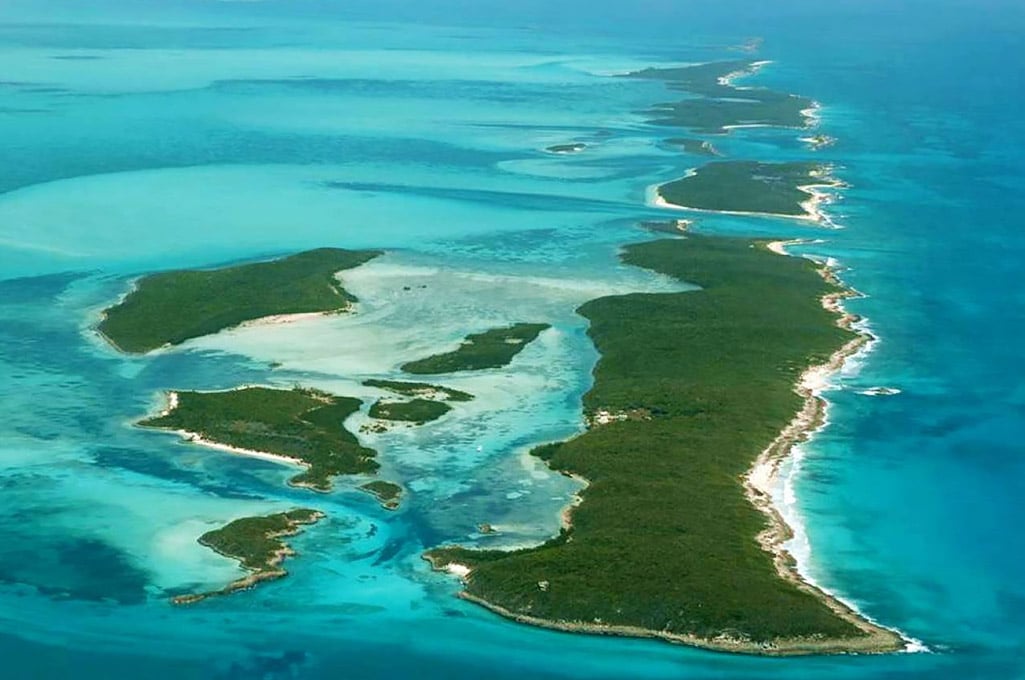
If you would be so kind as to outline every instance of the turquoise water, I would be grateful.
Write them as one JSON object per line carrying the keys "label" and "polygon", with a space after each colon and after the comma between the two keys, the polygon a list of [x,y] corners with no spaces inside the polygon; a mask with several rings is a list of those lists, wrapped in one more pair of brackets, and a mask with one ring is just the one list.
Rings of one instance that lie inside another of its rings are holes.
{"label": "turquoise water", "polygon": [[[1011,3],[804,3],[791,0],[769,11],[743,3],[574,3],[360,4],[341,9],[315,2],[7,3],[0,10],[0,442],[0,649],[5,677],[253,677],[924,678],[1025,678],[1025,540],[1018,526],[1024,494],[1025,362],[1016,347],[1025,327],[1021,277],[1025,125],[1019,115],[1025,88],[1015,60],[1025,46],[1025,14]],[[765,160],[817,157],[836,163],[849,188],[829,210],[843,230],[824,232],[774,220],[702,216],[699,227],[710,232],[822,237],[808,252],[837,258],[865,298],[851,303],[881,338],[874,351],[835,379],[829,428],[806,447],[783,499],[803,522],[807,540],[793,546],[808,574],[878,620],[924,642],[931,654],[781,660],[733,657],[648,642],[564,635],[511,624],[452,597],[458,585],[418,559],[424,547],[453,540],[495,545],[529,544],[552,533],[575,485],[522,455],[533,444],[572,435],[581,429],[580,400],[596,357],[573,310],[582,300],[622,291],[675,289],[674,283],[617,264],[617,247],[647,237],[633,222],[666,215],[644,206],[646,186],[679,175],[696,161],[663,148],[638,111],[667,97],[660,85],[607,77],[639,66],[735,56],[727,47],[764,35],[761,57],[776,61],[757,81],[814,97],[824,104],[822,129],[841,141],[811,153],[788,131],[748,129],[714,141],[727,155]],[[304,382],[371,398],[361,378],[392,375],[400,362],[451,346],[466,333],[521,319],[553,324],[500,378],[462,377],[451,384],[480,396],[431,426],[372,436],[387,475],[412,491],[404,510],[390,514],[347,482],[327,497],[285,487],[289,469],[183,445],[173,437],[133,430],[130,423],[160,405],[162,389]],[[354,317],[233,331],[146,359],[116,356],[88,332],[99,310],[124,291],[128,276],[155,269],[225,262],[321,245],[389,248],[387,256],[345,277],[362,304]],[[166,603],[172,594],[217,586],[238,575],[238,567],[194,543],[199,534],[231,519],[298,505],[322,507],[330,517],[298,539],[289,579],[185,609]],[[573,140],[591,145],[579,156],[545,155],[543,147]],[[900,389],[893,397],[860,394],[875,385]],[[476,534],[481,521],[502,529],[495,537]]]}

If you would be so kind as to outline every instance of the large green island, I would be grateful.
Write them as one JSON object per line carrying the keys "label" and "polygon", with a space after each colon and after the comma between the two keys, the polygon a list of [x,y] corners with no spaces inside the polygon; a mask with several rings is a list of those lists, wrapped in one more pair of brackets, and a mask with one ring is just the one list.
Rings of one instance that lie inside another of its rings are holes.
{"label": "large green island", "polygon": [[344,290],[335,276],[340,271],[356,267],[379,255],[381,251],[354,251],[331,248],[321,248],[274,260],[207,270],[172,271],[145,276],[138,280],[133,290],[120,302],[104,311],[98,330],[112,344],[124,352],[143,353],[260,319],[293,315],[340,312],[347,310],[356,299]]}
{"label": "large green island", "polygon": [[663,240],[628,247],[624,261],[701,286],[700,291],[609,296],[585,303],[578,311],[590,321],[590,334],[600,354],[592,387],[583,400],[590,429],[574,439],[534,450],[552,469],[587,480],[577,505],[566,512],[563,533],[538,547],[508,551],[439,547],[424,555],[435,567],[463,575],[463,597],[517,621],[569,631],[654,637],[720,650],[765,654],[799,654],[896,651],[904,646],[899,635],[863,619],[840,602],[800,579],[782,545],[789,532],[751,471],[778,463],[792,444],[820,424],[822,401],[796,385],[809,367],[838,363],[865,340],[849,329],[850,317],[838,318],[833,303],[844,291],[806,259],[780,257],[759,243],[738,239],[693,235],[686,239]]}
{"label": "large green island", "polygon": [[223,447],[246,454],[273,458],[307,467],[305,471],[290,479],[290,484],[319,491],[329,491],[333,475],[371,473],[378,468],[374,451],[359,444],[355,436],[344,428],[343,421],[361,407],[361,400],[354,398],[336,396],[315,390],[298,388],[287,390],[264,387],[245,387],[221,392],[171,392],[169,408],[158,416],[141,421],[140,426],[178,431],[199,443]]}
{"label": "large green island", "polygon": [[732,83],[736,78],[756,73],[766,62],[744,60],[711,62],[672,68],[650,68],[632,73],[627,77],[664,81],[668,88],[689,95],[684,100],[659,104],[649,110],[650,122],[657,125],[688,128],[705,133],[724,133],[735,127],[767,126],[801,128],[808,126],[812,119],[809,114],[817,105],[812,99],[761,87],[738,87]]}
{"label": "large green island", "polygon": [[[590,301],[577,310],[590,322],[589,333],[600,355],[592,387],[583,400],[588,430],[572,440],[538,447],[533,453],[554,469],[587,481],[558,536],[537,547],[508,551],[442,546],[424,554],[435,567],[464,575],[464,597],[518,621],[570,631],[654,637],[716,649],[765,654],[795,654],[894,651],[904,646],[900,636],[867,620],[799,577],[782,545],[789,531],[755,477],[770,472],[791,446],[820,424],[822,402],[806,389],[794,389],[809,367],[837,364],[864,341],[832,304],[846,292],[808,260],[778,256],[764,242],[690,234],[626,248],[624,262],[700,286],[698,291],[610,296]],[[334,475],[375,473],[376,455],[343,426],[345,419],[361,408],[361,400],[312,390],[245,386],[221,392],[173,391],[165,412],[141,422],[142,426],[177,431],[198,443],[305,466],[290,484],[328,492]],[[280,539],[319,519],[318,511],[300,510],[277,515],[239,519],[200,537],[200,543],[238,560],[252,573],[220,590],[175,598],[183,604],[249,587],[284,574],[279,564],[291,551]],[[502,368],[549,326],[542,323],[520,323],[467,336],[457,349],[403,365],[407,373],[434,374]],[[363,384],[398,396],[373,405],[370,417],[421,423],[439,417],[473,395],[430,383],[374,379]],[[149,279],[147,295],[124,301],[139,330],[152,313],[147,305],[172,298],[178,279]],[[395,510],[404,491],[397,483],[370,479],[356,487]],[[333,277],[342,251],[310,251],[331,259],[315,276],[335,300],[349,299]],[[239,314],[227,314],[193,332],[212,332],[237,322]],[[205,301],[178,295],[177,300],[203,309]],[[260,316],[282,312],[282,304],[260,308]]]}
{"label": "large green island", "polygon": [[734,160],[711,162],[698,168],[684,177],[659,186],[657,190],[658,204],[700,210],[730,213],[771,215],[816,220],[822,219],[817,206],[826,196],[815,188],[838,186],[837,182],[830,177],[828,167],[815,162],[795,162],[773,163]]}

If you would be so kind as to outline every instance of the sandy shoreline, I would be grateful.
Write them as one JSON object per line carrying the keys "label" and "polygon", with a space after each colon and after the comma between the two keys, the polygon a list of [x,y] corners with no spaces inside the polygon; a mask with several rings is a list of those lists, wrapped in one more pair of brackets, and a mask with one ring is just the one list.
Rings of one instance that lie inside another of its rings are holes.
{"label": "sandy shoreline", "polygon": [[583,494],[590,485],[590,481],[585,478],[575,474],[569,473],[561,473],[580,484],[582,487],[575,492],[570,502],[560,511],[560,522],[561,528],[565,531],[572,529],[572,515],[576,508],[580,506],[584,500]]}
{"label": "sandy shoreline", "polygon": [[[113,349],[116,353],[125,357],[135,357],[144,355],[130,352],[121,347],[118,343],[100,329],[100,325],[106,320],[107,316],[104,310],[100,315],[100,320],[93,326],[88,329],[92,331],[91,337],[99,338],[102,346],[108,349]],[[152,356],[171,347],[168,343],[162,346],[144,353],[145,356]]]}
{"label": "sandy shoreline", "polygon": [[[821,211],[816,210],[813,214],[806,206],[807,201],[799,204],[806,210],[806,214],[790,214],[710,209],[690,207],[669,202],[659,193],[657,184],[654,190],[654,194],[649,200],[649,204],[654,207],[676,210],[682,210],[692,212],[741,216],[750,216],[771,217],[816,222],[820,222]],[[815,200],[814,194],[809,200]]]}
{"label": "sandy shoreline", "polygon": [[822,119],[821,114],[822,106],[818,101],[813,102],[811,107],[801,110],[800,113],[805,119],[805,129],[810,129],[818,127]]}
{"label": "sandy shoreline", "polygon": [[300,459],[276,454],[239,448],[205,439],[198,433],[182,430],[174,430],[173,432],[179,435],[188,442],[217,450],[285,465],[307,468],[307,464]]}
{"label": "sandy shoreline", "polygon": [[[457,597],[483,607],[505,618],[521,623],[558,631],[624,637],[656,639],[712,651],[769,656],[789,656],[839,654],[876,653],[897,651],[889,648],[880,649],[876,640],[872,638],[855,638],[847,640],[811,639],[797,639],[766,643],[758,643],[722,636],[711,638],[676,634],[638,627],[589,623],[578,621],[554,621],[515,613],[463,591]],[[456,565],[463,568],[469,573],[464,565]]]}
{"label": "sandy shoreline", "polygon": [[[283,325],[329,316],[353,312],[354,306],[351,302],[342,307],[332,310],[272,315],[243,321],[233,326],[223,328],[207,335],[212,335],[237,329]],[[158,347],[142,352],[130,352],[124,349],[99,327],[107,320],[107,310],[121,305],[127,298],[138,290],[138,280],[134,280],[128,291],[120,295],[116,302],[105,307],[98,314],[99,320],[88,328],[107,346],[113,349],[118,353],[130,357],[153,356],[173,348],[181,346],[196,338],[190,338],[178,344],[166,343]]]}
{"label": "sandy shoreline", "polygon": [[752,62],[746,67],[729,73],[718,78],[718,83],[723,86],[730,87],[737,90],[754,89],[750,87],[735,86],[734,81],[739,78],[743,77],[756,75],[763,67],[772,63],[770,60],[759,60]]}
{"label": "sandy shoreline", "polygon": [[[762,123],[723,125],[723,129],[728,131],[736,129],[771,127],[782,127],[792,129],[811,129],[817,127],[821,121],[821,114],[822,104],[813,100],[810,107],[800,110],[800,114],[804,119],[804,126],[793,126],[779,125],[768,123]],[[748,67],[727,74],[718,79],[718,83],[722,86],[729,87],[738,91],[757,89],[757,86],[740,86],[734,83],[737,79],[756,75],[766,66],[773,63],[771,60],[758,60],[750,63]]]}
{"label": "sandy shoreline", "polygon": [[350,306],[336,310],[272,315],[244,321],[232,328],[238,329],[245,328],[284,325],[344,313],[350,310]]}
{"label": "sandy shoreline", "polygon": [[[189,605],[213,597],[231,594],[243,590],[250,589],[265,581],[274,580],[287,576],[287,572],[281,566],[286,558],[297,555],[296,550],[282,543],[282,547],[274,551],[271,557],[263,568],[245,568],[250,572],[242,577],[217,590],[201,593],[181,595],[171,598],[174,605]],[[279,532],[268,533],[265,537],[271,540],[290,537],[302,533],[302,527],[317,523],[327,515],[323,512],[315,511],[308,521],[292,521],[289,528]],[[200,544],[223,556],[243,563],[240,557],[225,552],[200,540]]]}
{"label": "sandy shoreline", "polygon": [[[852,359],[870,351],[877,338],[863,327],[861,317],[847,311],[843,306],[843,300],[861,296],[856,290],[845,287],[841,291],[823,296],[822,306],[837,316],[836,325],[856,333],[857,337],[833,354],[826,363],[807,368],[794,388],[805,400],[801,411],[770,445],[761,453],[743,480],[745,491],[751,503],[769,518],[770,526],[756,538],[762,548],[773,555],[774,564],[780,577],[819,598],[839,616],[864,632],[870,640],[875,640],[881,651],[928,651],[922,643],[895,629],[880,625],[828,590],[814,583],[800,573],[797,561],[784,546],[794,535],[794,530],[785,520],[773,497],[773,489],[778,485],[781,466],[792,454],[795,446],[808,441],[829,423],[826,418],[828,403],[820,394],[830,387],[830,378]],[[789,246],[809,243],[805,238],[788,241],[777,241],[766,244],[766,249],[783,256],[793,256],[785,249]],[[831,261],[822,265],[818,272],[828,281],[841,286]]]}
{"label": "sandy shoreline", "polygon": [[[170,432],[177,435],[185,442],[216,450],[298,468],[309,469],[309,464],[300,459],[273,453],[246,449],[229,445],[204,438],[201,433],[180,429],[173,429],[136,424],[140,427]],[[164,409],[160,411],[160,417],[167,416],[179,405],[179,394],[175,391],[167,391],[166,396],[167,402]],[[313,486],[301,483],[293,483],[290,480],[289,485],[321,492],[325,491]],[[242,385],[231,391],[249,388],[253,385]]]}
{"label": "sandy shoreline", "polygon": [[[756,655],[785,656],[857,653],[874,653],[898,651],[890,642],[891,632],[887,629],[880,629],[885,634],[884,639],[874,635],[851,639],[796,639],[759,643],[733,638],[723,635],[712,638],[673,633],[634,626],[613,625],[580,621],[552,620],[516,613],[463,590],[456,594],[459,598],[483,607],[496,614],[516,622],[558,631],[624,637],[656,639],[713,651]],[[430,563],[433,569],[457,576],[463,583],[473,571],[469,566],[455,562],[441,566],[428,554],[423,558]],[[821,591],[815,591],[821,597]]]}
{"label": "sandy shoreline", "polygon": [[[810,197],[799,203],[805,214],[793,214],[697,208],[673,203],[663,197],[660,190],[665,183],[661,183],[648,187],[648,205],[659,208],[725,215],[773,217],[813,222],[828,228],[837,227],[822,210],[822,206],[830,204],[834,199],[833,194],[822,189],[837,189],[845,186],[842,182],[824,174],[817,183],[801,185],[796,188]],[[696,170],[690,170],[681,179],[694,175]]]}
{"label": "sandy shoreline", "polygon": [[[778,483],[781,464],[792,455],[795,445],[807,441],[826,425],[827,402],[820,393],[829,387],[831,377],[854,357],[868,351],[877,338],[861,325],[861,318],[843,309],[842,300],[860,295],[854,290],[841,285],[834,270],[836,264],[830,259],[818,269],[823,279],[842,287],[838,292],[827,294],[821,301],[824,308],[837,316],[836,325],[856,333],[856,337],[834,353],[826,363],[806,368],[794,390],[805,399],[802,408],[778,436],[756,459],[741,481],[748,500],[769,519],[769,527],[755,538],[764,551],[770,554],[779,577],[821,601],[836,615],[862,632],[864,637],[827,639],[783,639],[762,643],[722,636],[705,638],[637,627],[578,621],[550,620],[516,613],[463,590],[457,596],[514,621],[560,631],[657,639],[715,651],[777,656],[862,653],[869,654],[928,651],[922,643],[895,629],[883,626],[860,612],[857,608],[803,575],[796,560],[786,549],[786,544],[795,534],[775,503],[772,490]],[[424,555],[433,568],[457,576],[465,583],[473,571],[467,564],[451,563],[441,566],[429,555]],[[807,238],[766,242],[765,247],[777,255],[789,257],[788,246],[815,242]],[[582,500],[579,492],[563,510],[561,517],[564,529],[572,527],[572,513]],[[574,477],[586,485],[588,480]]]}

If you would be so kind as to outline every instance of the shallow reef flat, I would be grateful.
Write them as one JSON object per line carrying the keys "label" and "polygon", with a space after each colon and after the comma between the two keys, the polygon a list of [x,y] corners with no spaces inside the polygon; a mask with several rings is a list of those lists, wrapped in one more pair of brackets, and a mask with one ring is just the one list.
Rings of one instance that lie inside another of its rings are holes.
{"label": "shallow reef flat", "polygon": [[271,261],[252,263],[216,269],[165,272],[142,277],[122,301],[104,311],[98,330],[107,340],[126,353],[142,353],[257,320],[285,320],[292,315],[338,312],[345,311],[355,300],[334,277],[340,271],[358,266],[379,255],[380,251],[354,251],[332,248],[322,248]]}
{"label": "shallow reef flat", "polygon": [[647,111],[652,124],[687,128],[706,133],[724,133],[733,128],[766,126],[800,128],[806,127],[813,120],[809,114],[817,105],[809,98],[760,87],[739,87],[734,84],[734,79],[757,72],[767,62],[739,60],[735,61],[721,61],[671,68],[651,68],[631,73],[628,77],[661,80],[672,90],[687,93],[688,98],[675,102],[657,104]]}
{"label": "shallow reef flat", "polygon": [[565,630],[654,637],[717,649],[764,654],[792,654],[895,650],[902,647],[898,635],[873,625],[795,575],[788,562],[765,547],[763,536],[780,521],[755,507],[744,476],[803,410],[819,402],[794,390],[806,369],[830,362],[859,340],[822,301],[843,291],[806,259],[781,257],[749,240],[693,235],[685,239],[663,240],[628,247],[623,261],[703,286],[700,291],[609,296],[586,303],[578,311],[591,322],[589,333],[601,356],[584,403],[590,427],[582,436],[534,450],[552,469],[588,480],[560,535],[537,547],[510,551],[440,547],[424,555],[436,567],[464,575],[464,596],[514,620]]}

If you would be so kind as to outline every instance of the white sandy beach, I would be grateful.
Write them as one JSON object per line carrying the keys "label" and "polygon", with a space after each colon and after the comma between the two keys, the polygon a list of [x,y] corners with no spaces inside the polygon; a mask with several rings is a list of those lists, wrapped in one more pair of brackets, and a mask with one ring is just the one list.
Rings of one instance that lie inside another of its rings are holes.
{"label": "white sandy beach", "polygon": [[672,203],[663,198],[657,190],[660,185],[654,185],[654,193],[648,200],[648,205],[652,207],[703,213],[728,215],[773,217],[814,222],[829,227],[834,226],[831,220],[823,213],[819,207],[829,195],[811,191],[811,185],[798,187],[801,190],[811,194],[810,198],[800,204],[806,215],[792,215],[772,213],[707,209],[684,206]]}
{"label": "white sandy beach", "polygon": [[[309,467],[306,463],[299,459],[281,455],[245,449],[205,439],[201,434],[185,430],[171,430],[187,442],[230,453],[295,467]],[[178,407],[180,397],[177,391],[170,391],[166,393],[167,403],[165,407],[160,413],[161,417],[168,415]],[[233,391],[245,389],[254,386],[248,385],[236,387]]]}
{"label": "white sandy beach", "polygon": [[[823,211],[822,206],[828,205],[834,202],[837,197],[830,191],[847,186],[843,182],[831,176],[831,168],[827,167],[813,175],[817,182],[796,186],[798,190],[810,196],[798,205],[805,211],[805,215],[795,215],[747,211],[721,210],[691,207],[673,203],[665,199],[660,191],[665,182],[649,185],[646,189],[646,204],[652,207],[716,214],[744,216],[763,216],[810,221],[829,228],[837,228],[831,218]],[[679,180],[697,175],[698,168],[690,168]]]}
{"label": "white sandy beach", "polygon": [[[829,402],[821,395],[834,387],[833,379],[851,363],[859,360],[871,351],[878,339],[863,325],[863,320],[847,311],[841,303],[844,299],[861,295],[849,288],[845,292],[825,296],[822,301],[824,307],[839,316],[838,325],[856,331],[859,336],[837,352],[826,363],[808,368],[802,375],[794,389],[806,399],[802,410],[772,444],[761,453],[743,480],[749,500],[770,518],[770,527],[758,537],[762,547],[774,555],[776,566],[782,578],[804,584],[824,595],[826,602],[839,614],[850,620],[860,619],[879,629],[888,630],[900,636],[905,645],[904,652],[930,652],[922,642],[895,628],[884,626],[860,610],[855,603],[820,585],[810,574],[809,554],[793,554],[786,545],[798,536],[807,545],[806,533],[801,518],[792,508],[795,497],[793,486],[802,453],[798,447],[806,443],[829,424],[828,414]],[[766,245],[770,251],[783,256],[791,256],[786,246],[806,243],[802,238],[790,241],[776,241]],[[822,267],[821,272],[826,280],[837,281],[836,262],[830,258]],[[786,461],[798,457],[786,479],[781,478],[781,471]]]}
{"label": "white sandy beach", "polygon": [[294,323],[323,317],[338,313],[334,311],[323,311],[319,312],[311,312],[288,314],[272,315],[242,322],[236,327],[241,328],[273,326]]}

